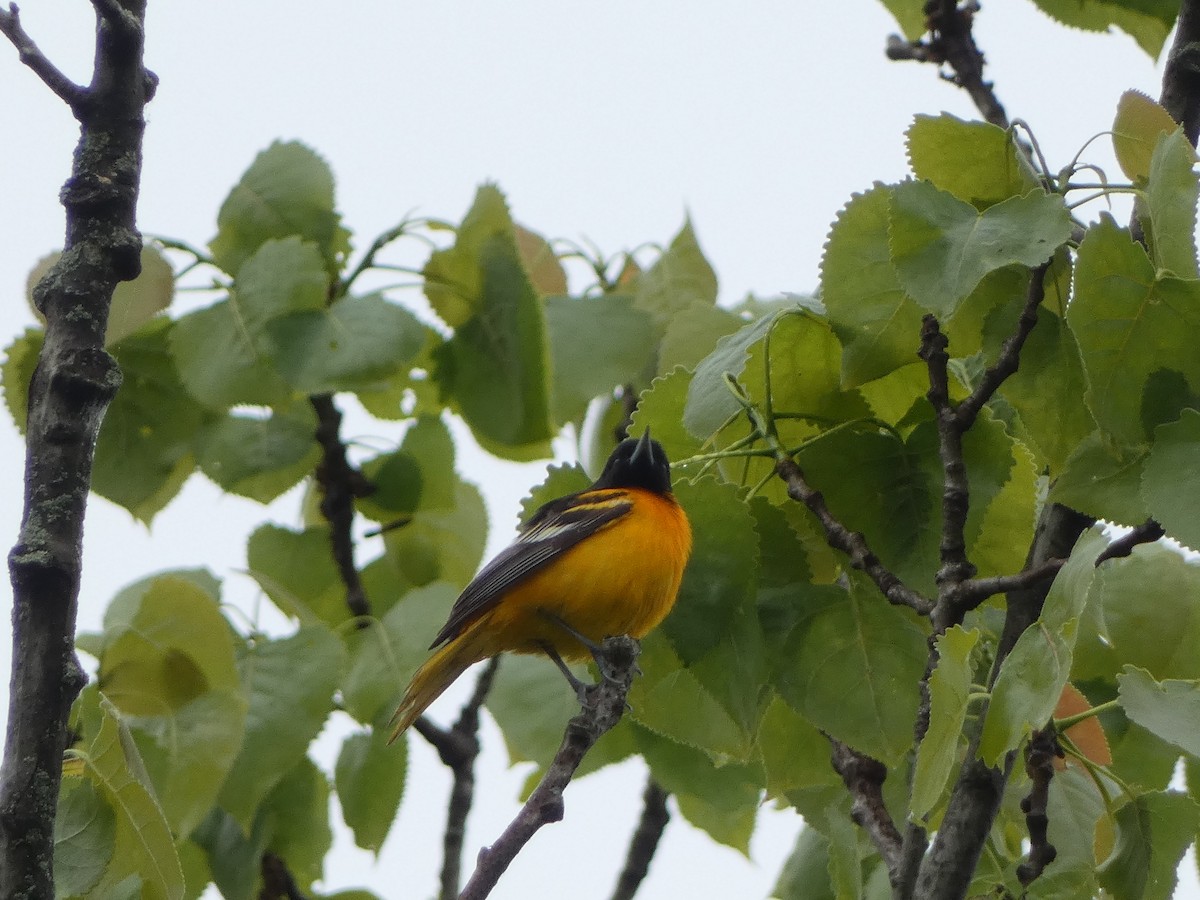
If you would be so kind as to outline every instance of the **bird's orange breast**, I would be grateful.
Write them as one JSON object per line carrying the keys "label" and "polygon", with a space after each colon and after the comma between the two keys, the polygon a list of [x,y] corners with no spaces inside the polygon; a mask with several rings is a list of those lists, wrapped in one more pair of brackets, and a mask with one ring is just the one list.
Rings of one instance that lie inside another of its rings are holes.
{"label": "bird's orange breast", "polygon": [[691,531],[685,514],[672,497],[636,489],[615,490],[634,503],[630,512],[591,535],[511,591],[485,618],[492,639],[498,646],[519,652],[542,652],[541,644],[550,644],[564,658],[583,658],[589,654],[584,647],[540,613],[548,612],[596,643],[611,635],[627,634],[640,638],[661,622],[673,607],[691,547]]}

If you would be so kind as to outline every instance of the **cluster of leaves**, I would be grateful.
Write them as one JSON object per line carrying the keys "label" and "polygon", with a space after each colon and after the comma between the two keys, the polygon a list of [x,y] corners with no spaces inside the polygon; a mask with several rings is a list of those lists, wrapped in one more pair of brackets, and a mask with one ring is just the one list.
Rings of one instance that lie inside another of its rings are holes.
{"label": "cluster of leaves", "polygon": [[[988,402],[963,442],[972,500],[964,531],[967,554],[983,576],[1019,572],[1046,498],[1118,523],[1155,518],[1181,543],[1200,546],[1186,503],[1200,445],[1194,153],[1163,112],[1130,95],[1118,113],[1116,145],[1145,227],[1145,245],[1107,216],[1090,225],[1072,218],[1078,167],[1035,171],[1007,131],[946,116],[918,118],[907,135],[913,178],[855,195],[832,225],[818,298],[718,309],[715,279],[688,225],[645,271],[629,259],[614,278],[597,262],[598,290],[570,297],[561,263],[546,241],[514,224],[501,194],[489,185],[421,271],[434,320],[422,320],[383,293],[355,293],[358,277],[401,228],[383,236],[353,269],[327,166],[304,146],[280,143],[261,154],[225,202],[207,255],[225,292],[215,304],[174,318],[159,313],[170,299],[169,280],[141,281],[120,298],[109,340],[126,376],[97,444],[96,490],[149,522],[197,468],[224,490],[266,502],[308,477],[320,459],[311,396],[351,397],[398,432],[395,448],[358,460],[375,491],[355,504],[363,518],[394,527],[361,572],[372,615],[352,618],[325,522],[312,514],[301,531],[266,523],[249,538],[247,570],[297,629],[282,638],[239,629],[221,614],[219,581],[203,570],[152,575],[113,598],[101,633],[79,639],[100,670],[77,704],[62,799],[56,867],[61,895],[195,897],[211,881],[229,898],[253,896],[264,852],[283,858],[303,890],[312,890],[330,843],[331,788],[359,846],[379,851],[404,794],[405,748],[383,742],[396,697],[483,551],[484,513],[478,490],[458,477],[444,412],[458,413],[488,450],[515,459],[541,458],[563,424],[598,436],[583,457],[602,457],[628,397],[642,387],[633,430],[649,425],[682,470],[676,489],[697,538],[676,611],[645,641],[630,714],[594,748],[585,770],[639,754],[685,816],[719,841],[745,851],[764,796],[797,809],[809,824],[776,890],[780,896],[884,896],[888,877],[874,848],[850,822],[850,797],[829,764],[829,737],[883,763],[891,817],[936,827],[971,733],[985,762],[998,764],[1082,691],[1074,711],[1101,719],[1112,753],[1091,739],[1052,782],[1047,815],[1058,858],[1028,890],[1032,897],[1168,897],[1179,858],[1200,829],[1199,778],[1184,793],[1168,787],[1180,757],[1200,774],[1195,732],[1200,569],[1164,546],[1093,566],[1104,540],[1097,531],[1078,544],[1040,615],[988,685],[1004,613],[993,602],[938,637],[928,733],[913,745],[931,627],[925,616],[883,600],[872,582],[829,547],[816,519],[773,476],[780,454],[796,460],[839,520],[864,536],[893,573],[929,597],[937,592],[943,475],[927,367],[915,358],[923,315],[935,314],[950,342],[953,397],[966,396],[1013,335],[1031,278],[1046,262],[1046,299],[1015,373]],[[488,703],[515,760],[549,762],[575,701],[546,661],[522,658],[503,665]],[[1002,888],[1018,896],[1027,781],[1015,774],[976,877],[976,894]],[[17,424],[41,334],[33,328],[7,349],[4,392]],[[336,709],[356,722],[330,774],[311,762],[307,747]],[[588,483],[582,467],[554,468],[525,509]]]}
{"label": "cluster of leaves", "polygon": [[[79,647],[98,659],[98,677],[76,703],[76,740],[64,783],[57,868],[61,895],[195,897],[211,882],[232,899],[256,894],[264,852],[282,858],[303,891],[319,878],[331,837],[329,801],[332,788],[359,846],[378,852],[396,815],[406,779],[406,744],[386,746],[387,719],[456,595],[480,565],[487,516],[478,488],[460,478],[444,413],[456,412],[493,454],[515,459],[546,458],[551,437],[570,424],[581,435],[588,410],[597,422],[583,456],[604,459],[629,399],[665,365],[700,359],[716,339],[687,329],[703,316],[738,324],[738,316],[716,309],[716,282],[688,224],[644,271],[632,257],[593,262],[600,285],[569,297],[563,264],[543,239],[514,223],[500,191],[484,185],[461,224],[407,223],[383,235],[352,268],[349,236],[335,209],[332,174],[316,153],[297,143],[280,143],[261,153],[223,204],[208,252],[188,248],[196,264],[211,268],[220,298],[207,307],[170,315],[175,277],[160,248],[146,247],[142,278],[118,289],[106,341],[125,377],[98,439],[93,490],[149,523],[197,470],[225,491],[266,503],[302,482],[308,492],[302,529],[265,522],[248,540],[247,569],[267,597],[297,624],[294,633],[276,638],[228,621],[221,611],[221,582],[204,570],[151,575],[113,598],[101,634],[80,636]],[[351,451],[373,490],[356,501],[357,514],[384,527],[378,553],[360,569],[372,614],[354,619],[331,550],[331,526],[319,515],[313,471],[322,461],[314,396],[352,398],[396,437],[385,452]],[[432,313],[420,318],[382,292],[357,293],[356,282],[388,243],[422,227],[425,235],[452,232],[452,243],[432,251],[421,272]],[[2,385],[18,428],[43,332],[33,327],[6,349]],[[324,773],[306,756],[309,744],[336,710],[356,721],[332,773]]]}

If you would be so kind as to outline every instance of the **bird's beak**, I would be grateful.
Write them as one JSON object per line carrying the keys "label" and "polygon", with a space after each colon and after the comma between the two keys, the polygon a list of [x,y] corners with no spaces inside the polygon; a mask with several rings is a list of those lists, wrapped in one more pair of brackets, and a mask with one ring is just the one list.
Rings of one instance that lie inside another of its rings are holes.
{"label": "bird's beak", "polygon": [[636,446],[633,454],[631,458],[631,462],[637,462],[644,457],[648,459],[652,456],[650,446],[651,442],[650,431],[649,427],[647,426]]}

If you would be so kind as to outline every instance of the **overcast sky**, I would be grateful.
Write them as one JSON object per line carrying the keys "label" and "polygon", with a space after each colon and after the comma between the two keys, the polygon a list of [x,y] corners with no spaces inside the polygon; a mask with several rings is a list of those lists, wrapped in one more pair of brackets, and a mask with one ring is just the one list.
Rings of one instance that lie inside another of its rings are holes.
{"label": "overcast sky", "polygon": [[[882,49],[894,22],[875,0],[837,2],[551,2],[540,0],[410,3],[364,0],[341,4],[269,0],[150,1],[146,57],[162,84],[149,110],[139,219],[141,230],[204,244],[214,234],[218,205],[257,152],[277,138],[303,140],[325,156],[337,175],[339,205],[360,249],[410,211],[458,221],[484,179],[500,182],[518,220],[550,237],[587,238],[608,252],[670,238],[688,213],[720,280],[722,300],[814,289],[827,226],[852,192],[906,175],[902,134],[916,112],[977,116],[967,97],[925,66],[887,62]],[[975,32],[1008,113],[1029,122],[1053,168],[1063,166],[1090,137],[1109,128],[1120,92],[1133,87],[1157,97],[1160,72],[1128,37],[1085,34],[1057,26],[1024,0],[986,3]],[[226,580],[227,594],[252,610],[255,592],[243,576],[245,537],[260,521],[297,522],[295,492],[268,508],[221,495],[197,475],[148,532],[108,502],[93,498],[88,513],[80,628],[96,628],[111,594],[130,580],[166,567],[206,565]],[[64,218],[56,201],[78,132],[66,108],[0,45],[0,166],[6,185],[0,213],[0,339],[5,345],[33,319],[24,302],[26,274],[38,258],[61,245]],[[634,762],[575,783],[567,793],[567,821],[539,833],[493,896],[504,898],[562,895],[563,871],[570,871],[570,897],[607,897],[639,808],[643,774]],[[447,782],[431,752],[416,739],[410,795],[378,863],[339,835],[325,887],[369,886],[388,898],[433,895]],[[765,811],[750,861],[711,843],[675,816],[643,892],[644,897],[759,897],[767,893],[800,825],[794,814]],[[25,0],[21,20],[49,57],[77,81],[89,79],[93,20],[86,0]],[[466,860],[506,824],[524,771],[508,771],[496,730],[488,726],[492,749],[483,759]],[[517,501],[544,467],[505,466],[481,472],[469,456],[466,475],[489,483],[493,551],[511,539]],[[18,527],[23,446],[5,416],[0,425],[0,455],[11,487],[0,493],[0,544],[11,547]],[[1095,143],[1084,158],[1116,171],[1106,139]],[[317,757],[331,765],[338,738],[322,736]],[[448,719],[458,693],[433,711]]]}

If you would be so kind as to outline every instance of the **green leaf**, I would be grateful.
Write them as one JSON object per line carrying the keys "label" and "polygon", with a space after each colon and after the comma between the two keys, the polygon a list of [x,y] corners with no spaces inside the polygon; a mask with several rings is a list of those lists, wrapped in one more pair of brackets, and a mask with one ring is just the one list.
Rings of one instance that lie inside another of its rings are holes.
{"label": "green leaf", "polygon": [[634,308],[631,297],[615,294],[608,294],[593,298],[550,297],[545,300],[546,329],[549,337],[554,419],[559,423],[582,422],[590,400],[598,395],[611,393],[615,387],[636,383],[652,358],[656,343],[650,313]]}
{"label": "green leaf", "polygon": [[420,502],[422,490],[422,469],[412,454],[402,450],[389,453],[383,453],[363,462],[360,468],[362,473],[374,488],[368,496],[356,499],[355,507],[358,512],[375,521],[383,523],[395,522],[415,511]]}
{"label": "green leaf", "polygon": [[333,175],[325,161],[309,148],[297,142],[276,142],[258,155],[223,203],[218,216],[218,234],[210,243],[213,259],[227,273],[238,276],[243,265],[267,240],[297,235],[316,244],[330,274],[337,273],[349,251],[349,232],[340,225],[340,215],[335,211]]}
{"label": "green leaf", "polygon": [[893,187],[876,184],[871,190],[854,196],[838,215],[827,240],[821,268],[821,296],[828,310],[829,320],[845,349],[842,362],[842,384],[847,387],[853,387],[878,378],[913,361],[919,341],[922,311],[906,294],[893,266],[887,228]]}
{"label": "green leaf", "polygon": [[1197,200],[1200,196],[1200,183],[1193,169],[1197,159],[1195,150],[1180,127],[1161,137],[1154,149],[1143,205],[1139,205],[1140,218],[1145,230],[1151,257],[1157,269],[1182,277],[1194,278],[1198,275],[1195,239]]}
{"label": "green leaf", "polygon": [[116,817],[112,807],[97,791],[90,780],[78,778],[64,777],[61,786],[58,808],[54,824],[54,869],[56,898],[87,894],[99,881],[113,855],[116,831]]}
{"label": "green leaf", "polygon": [[830,839],[829,852],[829,877],[839,900],[860,900],[863,896],[862,873],[862,854],[859,847],[856,827],[840,803],[830,805],[825,809],[826,831]]}
{"label": "green leaf", "polygon": [[240,404],[271,406],[289,400],[292,390],[270,364],[263,352],[256,347],[232,299],[226,299],[182,317],[170,331],[170,348],[179,377],[190,395],[213,409],[225,409]]}
{"label": "green leaf", "polygon": [[1194,724],[1200,720],[1200,681],[1169,679],[1158,683],[1143,669],[1127,665],[1117,677],[1121,706],[1130,719],[1193,756],[1200,756],[1200,737]]}
{"label": "green leaf", "polygon": [[169,306],[174,294],[174,273],[169,263],[155,247],[147,245],[141,250],[141,272],[135,280],[119,282],[114,289],[105,337],[105,346],[112,347],[135,332]]}
{"label": "green leaf", "polygon": [[1136,90],[1127,90],[1121,96],[1112,128],[1112,138],[1113,148],[1120,167],[1130,181],[1144,183],[1150,179],[1151,162],[1157,144],[1162,136],[1176,130],[1178,125],[1164,107],[1146,95]]}
{"label": "green leaf", "polygon": [[1049,840],[1058,852],[1055,860],[1028,888],[1028,896],[1040,900],[1071,900],[1094,896],[1097,890],[1096,876],[1095,835],[1097,824],[1105,810],[1101,796],[1092,779],[1077,767],[1071,765],[1064,771],[1056,772],[1050,783],[1047,807]]}
{"label": "green leaf", "polygon": [[716,276],[698,244],[692,224],[689,218],[667,248],[649,269],[639,275],[632,285],[635,307],[650,314],[659,333],[668,325],[672,318],[697,301],[714,306],[717,295],[717,283]]}
{"label": "green leaf", "polygon": [[39,328],[26,328],[23,334],[5,348],[3,365],[0,369],[0,384],[2,384],[5,401],[14,423],[21,434],[25,433],[28,404],[28,392],[44,339],[44,331]]}
{"label": "green leaf", "polygon": [[173,833],[188,834],[208,813],[241,747],[247,710],[236,670],[232,631],[218,608],[216,584],[206,588],[190,573],[167,573],[130,586],[115,599],[106,614],[98,680],[113,705],[131,717],[127,722]]}
{"label": "green leaf", "polygon": [[137,775],[142,772],[142,765],[135,746],[112,704],[102,698],[100,728],[86,754],[82,756],[85,772],[115,814],[115,835],[112,862],[95,888],[96,896],[103,896],[132,874],[142,879],[142,896],[154,900],[178,900],[184,896],[184,884],[179,862],[168,825],[155,799]]}
{"label": "green leaf", "polygon": [[1133,524],[1143,522],[1150,515],[1143,497],[1143,470],[1147,455],[1144,448],[1133,449],[1116,446],[1097,430],[1079,443],[1066,461],[1064,471],[1051,488],[1049,499],[1091,516],[1116,523]]}
{"label": "green leaf", "polygon": [[741,409],[725,382],[725,373],[740,378],[749,358],[749,348],[763,339],[775,321],[774,316],[766,316],[743,326],[737,331],[719,340],[714,350],[698,364],[687,390],[687,403],[684,415],[684,425],[693,436],[702,440],[710,437],[733,415]]}
{"label": "green leaf", "polygon": [[255,340],[256,346],[267,325],[274,320],[295,313],[320,311],[325,308],[329,291],[329,279],[318,247],[294,234],[285,238],[266,240],[243,265],[238,274],[235,288],[230,298],[239,325]]}
{"label": "green leaf", "polygon": [[1072,225],[1061,196],[1034,191],[1019,197],[1011,197],[980,213],[975,207],[925,182],[910,180],[893,188],[889,222],[892,258],[901,285],[922,308],[948,319],[987,273],[1015,263],[1032,267],[1048,260],[1057,248],[1069,238]]}
{"label": "green leaf", "polygon": [[177,374],[167,347],[170,324],[165,319],[125,339],[114,352],[123,374],[123,382],[105,416],[97,440],[91,489],[121,506],[147,524],[179,490],[194,466],[190,447],[207,414],[188,394]]}
{"label": "green leaf", "polygon": [[958,757],[959,745],[968,706],[968,698],[973,672],[970,663],[971,652],[980,637],[979,629],[966,631],[960,626],[955,626],[937,638],[938,663],[929,680],[930,702],[929,727],[918,749],[913,779],[909,815],[922,821],[939,801]]}
{"label": "green leaf", "polygon": [[684,817],[717,841],[747,854],[761,796],[756,773],[751,767],[734,764],[717,765],[704,753],[639,728],[635,730],[638,746],[655,780],[669,793],[673,795]]}
{"label": "green leaf", "polygon": [[657,375],[665,375],[678,365],[693,370],[702,359],[712,352],[720,338],[732,333],[744,324],[744,320],[737,315],[703,300],[696,300],[672,318],[666,329],[659,347]]}
{"label": "green leaf", "polygon": [[1200,823],[1200,807],[1186,795],[1174,792],[1156,792],[1137,796],[1116,812],[1117,838],[1113,853],[1098,869],[1100,883],[1115,900],[1169,900],[1173,895],[1177,880],[1177,868],[1187,848],[1195,839]]}
{"label": "green leaf", "polygon": [[750,753],[750,740],[745,730],[675,654],[661,631],[655,631],[643,639],[639,665],[644,673],[634,681],[629,694],[629,702],[634,711],[631,715],[637,723],[677,743],[718,756],[743,759]]}
{"label": "green leaf", "polygon": [[309,758],[303,757],[277,784],[263,802],[259,815],[271,835],[266,848],[285,861],[289,870],[302,890],[310,891],[313,882],[323,878],[323,861],[332,843],[329,808],[330,791],[327,777]]}
{"label": "green leaf", "polygon": [[[1200,660],[1194,650],[1200,643],[1200,607],[1195,598],[1200,595],[1200,568],[1170,547],[1156,544],[1139,546],[1130,557],[1106,561],[1098,571],[1099,601],[1104,629],[1103,637],[1115,654],[1115,668],[1128,664],[1142,668],[1159,680],[1175,678],[1200,679]],[[1147,615],[1147,597],[1153,597],[1154,615]]]}
{"label": "green leaf", "polygon": [[501,455],[528,458],[530,452],[549,456],[545,443],[552,435],[549,388],[549,357],[542,301],[528,279],[517,249],[512,222],[502,196],[494,186],[483,186],[459,231],[455,247],[434,253],[425,268],[426,293],[434,307],[455,330],[454,336],[437,349],[436,379],[480,440]]}
{"label": "green leaf", "polygon": [[454,504],[446,508],[419,509],[409,524],[385,533],[386,558],[400,576],[413,585],[424,585],[436,580],[446,581],[460,588],[465,587],[478,570],[486,542],[488,522],[486,508],[479,490],[473,485],[458,480],[454,487]]}
{"label": "green leaf", "polygon": [[205,851],[191,839],[178,842],[177,847],[185,883],[185,900],[198,900],[212,880],[212,875]]}
{"label": "green leaf", "polygon": [[765,711],[757,737],[757,742],[765,777],[768,796],[778,797],[798,789],[817,787],[842,787],[842,781],[830,764],[830,748],[828,739],[813,725],[799,715],[778,696],[774,696]]}
{"label": "green leaf", "polygon": [[1138,0],[1132,3],[1121,0],[1035,0],[1036,4],[1048,15],[1066,25],[1094,32],[1106,32],[1115,27],[1129,34],[1152,59],[1157,59],[1178,13],[1179,5],[1175,0]]}
{"label": "green leaf", "polygon": [[[1065,297],[1048,299],[1039,310],[1037,324],[1022,347],[1019,370],[1004,382],[1001,389],[1002,395],[1015,409],[1025,430],[1024,440],[1029,441],[1049,467],[1051,476],[1055,477],[1062,473],[1070,454],[1096,427],[1087,405],[1079,401],[1087,386],[1075,336],[1065,321]],[[1012,331],[996,329],[990,342],[998,346]],[[986,329],[999,322],[1000,316],[989,317]],[[1056,285],[1050,283],[1047,288],[1048,295]]]}
{"label": "green leaf", "polygon": [[297,532],[273,524],[264,524],[252,533],[247,544],[247,562],[250,575],[280,610],[307,625],[323,622],[333,627],[351,616],[345,602],[345,587],[332,560],[330,546],[330,534],[327,527],[319,527]]}
{"label": "green leaf", "polygon": [[293,637],[273,640],[263,639],[247,650],[240,661],[243,689],[249,700],[244,744],[222,788],[219,803],[248,831],[261,800],[278,784],[283,775],[303,757],[307,746],[320,730],[332,708],[334,691],[340,682],[346,654],[341,641],[324,626],[302,627]]}
{"label": "green leaf", "polygon": [[661,627],[675,651],[688,666],[694,664],[719,645],[740,611],[752,608],[757,570],[758,545],[752,517],[746,504],[741,501],[734,486],[706,478],[694,483],[682,483],[677,486],[677,499],[686,511],[693,530],[692,556],[686,569],[676,605]]}
{"label": "green leaf", "polygon": [[457,593],[453,585],[434,583],[408,592],[379,619],[368,619],[366,627],[355,629],[346,636],[349,664],[341,689],[346,711],[362,724],[374,724],[383,716],[389,716],[399,701],[400,694],[417,668],[429,656],[429,644],[446,619]]}
{"label": "green leaf", "polygon": [[993,689],[980,740],[980,756],[989,765],[994,765],[1008,750],[1015,748],[1033,729],[1043,727],[1052,716],[1071,669],[1078,619],[1088,598],[1095,572],[1094,561],[1106,542],[1101,532],[1092,530],[1077,542],[1068,561],[1058,573],[1043,606],[1041,617],[1023,632],[1001,667]]}
{"label": "green leaf", "polygon": [[[989,123],[963,120],[944,112],[939,116],[917,115],[906,134],[908,158],[915,176],[983,210],[1008,198],[1021,196],[1040,185],[1022,154],[1017,152],[1014,139],[1007,130]],[[963,160],[970,160],[970,165],[964,165]]]}
{"label": "green leaf", "polygon": [[320,458],[320,450],[315,441],[316,419],[307,406],[295,406],[285,412],[278,411],[266,418],[231,414],[204,428],[198,436],[196,449],[198,465],[202,472],[226,492],[244,496],[262,503],[268,503],[293,486],[314,469]]}
{"label": "green leaf", "polygon": [[387,731],[352,732],[344,741],[335,766],[335,783],[344,821],[353,832],[356,845],[378,855],[396,816],[404,791],[407,768],[407,742],[401,740],[394,748],[387,744]]}
{"label": "green leaf", "polygon": [[213,883],[226,900],[249,900],[256,896],[255,887],[259,877],[262,856],[267,847],[268,827],[264,817],[258,817],[248,835],[230,814],[215,806],[208,817],[192,835],[192,840],[205,851]]}
{"label": "green leaf", "polygon": [[[923,0],[881,0],[884,6],[893,16],[900,27],[905,38],[910,41],[916,41],[926,32],[926,17]],[[819,897],[812,900],[820,900]]]}
{"label": "green leaf", "polygon": [[[1075,293],[1066,315],[1078,341],[1089,385],[1086,399],[1101,428],[1122,442],[1132,444],[1143,443],[1155,425],[1178,418],[1178,408],[1162,410],[1163,400],[1154,396],[1163,386],[1151,377],[1161,372],[1185,382],[1179,405],[1188,405],[1200,390],[1200,357],[1194,352],[1200,320],[1200,282],[1167,277],[1157,278],[1145,251],[1106,214],[1097,225],[1090,228],[1079,249],[1075,275]],[[1156,421],[1146,422],[1147,402],[1158,403]]]}
{"label": "green leaf", "polygon": [[1200,483],[1200,412],[1184,408],[1178,421],[1170,424],[1160,425],[1155,431],[1155,439],[1142,472],[1141,492],[1152,517],[1160,523],[1169,535],[1190,547],[1200,547],[1200,524],[1195,517],[1195,504],[1189,501],[1189,492],[1181,489],[1181,485]]}
{"label": "green leaf", "polygon": [[298,392],[308,394],[359,390],[399,373],[414,359],[424,345],[425,329],[412,314],[377,293],[361,297],[346,296],[327,309],[296,313],[275,319],[267,324],[262,340],[263,349],[280,375]]}
{"label": "green leaf", "polygon": [[[677,462],[692,456],[701,451],[701,441],[692,435],[684,423],[684,411],[693,376],[685,369],[677,368],[670,375],[654,378],[650,388],[641,394],[632,421],[629,433],[638,435],[647,427],[651,427],[654,438],[664,447],[670,461]],[[608,442],[603,455],[596,453],[596,475],[612,447]],[[694,476],[696,468],[686,470]]]}
{"label": "green leaf", "polygon": [[779,900],[840,900],[834,892],[828,876],[829,856],[829,840],[815,828],[807,826],[800,830],[795,847],[785,863],[770,896]]}
{"label": "green leaf", "polygon": [[[912,725],[918,705],[917,684],[923,672],[927,655],[925,635],[907,614],[886,602],[856,575],[851,577],[849,592],[830,585],[806,601],[804,615],[789,644],[789,652],[777,678],[777,691],[798,713],[835,738],[889,765],[908,753],[913,741]],[[847,686],[854,686],[852,697],[847,695]]]}

